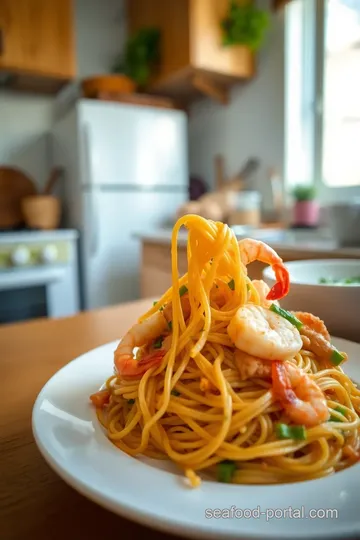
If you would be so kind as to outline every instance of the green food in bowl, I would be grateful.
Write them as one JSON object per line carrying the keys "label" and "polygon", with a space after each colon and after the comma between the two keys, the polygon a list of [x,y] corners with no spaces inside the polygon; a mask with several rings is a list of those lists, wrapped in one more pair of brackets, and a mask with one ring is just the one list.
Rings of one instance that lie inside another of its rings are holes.
{"label": "green food in bowl", "polygon": [[360,284],[360,276],[357,277],[347,278],[338,279],[321,277],[319,280],[319,284],[343,285],[345,285]]}

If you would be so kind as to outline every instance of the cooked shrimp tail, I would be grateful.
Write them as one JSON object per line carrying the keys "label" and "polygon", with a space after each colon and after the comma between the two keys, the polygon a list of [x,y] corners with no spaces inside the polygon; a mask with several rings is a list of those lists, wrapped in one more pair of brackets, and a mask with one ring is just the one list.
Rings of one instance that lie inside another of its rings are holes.
{"label": "cooked shrimp tail", "polygon": [[118,373],[124,376],[137,376],[141,375],[151,367],[160,363],[164,355],[157,351],[138,360],[134,356],[134,351],[135,347],[141,347],[149,344],[160,336],[167,328],[167,322],[161,311],[158,311],[142,322],[134,325],[127,333],[120,342],[114,354],[114,363]]}
{"label": "cooked shrimp tail", "polygon": [[276,279],[276,283],[267,295],[267,300],[277,300],[287,295],[289,291],[290,284],[289,273],[284,265],[283,261],[275,251],[268,245],[260,241],[252,239],[244,239],[239,242],[240,252],[242,261],[245,266],[256,260],[262,262],[271,266],[275,274]]}
{"label": "cooked shrimp tail", "polygon": [[282,298],[288,294],[290,286],[290,282],[288,270],[284,267],[282,261],[281,263],[273,265],[272,268],[275,274],[276,279],[276,283],[271,289],[267,296],[267,300],[277,300]]}
{"label": "cooked shrimp tail", "polygon": [[[259,296],[260,304],[262,306],[266,308],[270,308],[272,304],[273,303],[278,304],[277,300],[273,302],[268,300],[267,298],[270,291],[270,287],[262,280],[252,280],[252,282],[251,282],[253,286],[256,290]],[[251,294],[249,301],[253,301],[253,298]]]}
{"label": "cooked shrimp tail", "polygon": [[[114,363],[118,373],[126,377],[138,377],[145,373],[150,368],[160,364],[171,345],[172,338],[168,335],[169,329],[169,324],[172,320],[172,303],[168,303],[163,309],[154,313],[147,319],[134,325],[127,333],[120,342],[114,354]],[[159,344],[154,349],[147,352],[139,359],[135,358],[133,350],[137,347],[150,346],[155,340],[159,340]],[[190,316],[191,309],[188,295],[184,295],[181,299],[181,304],[185,320]]]}

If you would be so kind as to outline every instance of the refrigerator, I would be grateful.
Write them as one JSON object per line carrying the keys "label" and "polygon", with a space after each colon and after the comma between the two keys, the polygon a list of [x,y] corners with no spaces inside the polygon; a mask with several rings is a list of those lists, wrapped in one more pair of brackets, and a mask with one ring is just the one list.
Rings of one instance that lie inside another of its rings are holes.
{"label": "refrigerator", "polygon": [[183,111],[81,99],[61,118],[55,122],[52,132],[52,164],[64,168],[64,194],[65,226],[78,229],[80,233],[79,261],[82,304],[83,309],[93,309],[137,299],[140,295],[141,242],[134,234],[165,228],[170,229],[174,223],[177,209],[188,197],[188,178],[187,117]]}

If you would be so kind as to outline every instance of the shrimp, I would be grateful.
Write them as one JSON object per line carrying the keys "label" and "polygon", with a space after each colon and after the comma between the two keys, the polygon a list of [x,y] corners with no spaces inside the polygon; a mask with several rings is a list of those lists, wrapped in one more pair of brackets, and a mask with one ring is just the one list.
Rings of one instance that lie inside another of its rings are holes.
{"label": "shrimp", "polygon": [[273,391],[274,395],[279,401],[287,414],[292,421],[297,424],[303,424],[309,427],[315,426],[327,421],[330,415],[327,405],[326,399],[324,394],[315,381],[307,374],[292,364],[275,361],[272,364],[272,371]]}
{"label": "shrimp", "polygon": [[293,312],[294,315],[306,326],[313,331],[323,336],[325,340],[330,341],[330,336],[324,322],[318,317],[310,313],[304,312]]}
{"label": "shrimp", "polygon": [[[162,311],[157,311],[144,321],[134,325],[121,340],[114,354],[114,363],[118,373],[126,377],[133,377],[140,376],[153,366],[160,364],[171,345],[171,339],[166,338],[162,341],[160,349],[153,349],[139,359],[135,358],[133,351],[135,347],[141,347],[168,333],[169,329],[169,323],[172,319],[172,304],[168,303]],[[191,310],[188,295],[184,295],[181,299],[181,305],[183,310],[184,318],[188,318]]]}
{"label": "shrimp", "polygon": [[266,360],[278,360],[283,361],[291,358],[302,349],[302,341],[298,330],[292,324],[282,317],[271,311],[260,306],[252,304],[246,304],[238,309],[235,315],[231,320],[228,326],[227,331],[230,338],[236,347],[250,355]]}
{"label": "shrimp", "polygon": [[239,241],[240,254],[242,261],[245,266],[256,260],[257,260],[270,265],[275,273],[276,282],[270,291],[266,296],[267,300],[276,300],[288,295],[290,283],[289,273],[282,260],[272,248],[263,242],[253,239],[248,238]]}
{"label": "shrimp", "polygon": [[[304,324],[300,330],[300,331],[304,347],[315,354],[319,359],[324,361],[329,367],[334,367],[331,361],[331,357],[335,350],[336,350],[330,341],[330,335],[323,321],[314,315],[306,312],[294,312],[294,315]],[[347,361],[347,354],[342,352],[343,361]]]}
{"label": "shrimp", "polygon": [[[269,309],[270,308],[272,303],[279,304],[277,301],[272,302],[272,301],[267,300],[267,297],[270,291],[270,287],[262,280],[252,280],[252,284],[258,293],[260,301],[260,304],[264,307]],[[252,298],[250,295],[250,300],[251,302]]]}
{"label": "shrimp", "polygon": [[267,360],[260,359],[236,349],[234,357],[234,362],[238,370],[240,375],[240,379],[244,381],[250,378],[271,378],[272,368],[272,362]]}
{"label": "shrimp", "polygon": [[143,322],[135,324],[121,340],[114,354],[114,363],[118,373],[124,376],[139,376],[152,367],[160,363],[164,356],[164,352],[161,350],[149,354],[138,360],[134,356],[133,351],[135,347],[140,347],[145,345],[159,337],[167,329],[167,322],[161,311],[155,313]]}

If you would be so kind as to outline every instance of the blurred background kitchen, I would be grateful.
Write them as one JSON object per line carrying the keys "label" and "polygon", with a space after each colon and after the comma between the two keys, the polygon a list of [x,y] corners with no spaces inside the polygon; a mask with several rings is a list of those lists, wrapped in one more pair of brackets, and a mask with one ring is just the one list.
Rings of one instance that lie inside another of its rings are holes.
{"label": "blurred background kitchen", "polygon": [[[286,261],[307,259],[360,258],[360,2],[356,0],[191,0],[0,0],[0,324],[46,316],[59,317],[145,297],[157,297],[171,282],[170,242],[171,228],[178,216],[190,212],[230,223],[239,238],[250,235],[270,243]],[[186,231],[180,235],[179,271],[186,268]],[[263,265],[255,262],[250,269],[251,277],[261,277]]]}

